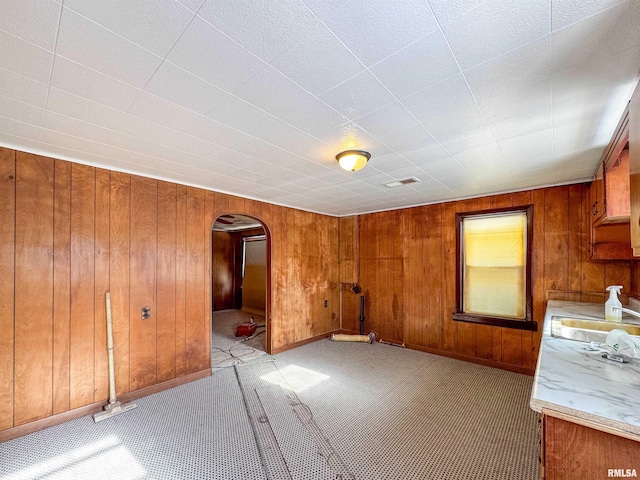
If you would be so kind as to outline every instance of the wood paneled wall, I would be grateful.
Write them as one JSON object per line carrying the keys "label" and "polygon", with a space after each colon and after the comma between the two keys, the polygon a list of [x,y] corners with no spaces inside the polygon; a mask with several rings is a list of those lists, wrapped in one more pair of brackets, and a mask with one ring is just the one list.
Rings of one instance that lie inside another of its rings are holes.
{"label": "wood paneled wall", "polygon": [[[632,262],[591,262],[589,258],[589,214],[588,187],[582,184],[513,193],[365,215],[360,216],[360,281],[366,296],[366,329],[375,331],[382,339],[405,343],[416,348],[531,373],[536,363],[542,323],[548,298],[593,302],[593,292],[604,292],[605,285],[622,284],[626,293],[631,291]],[[538,323],[538,331],[534,332],[453,321],[452,314],[455,308],[456,255],[455,234],[455,213],[460,212],[528,204],[534,205],[533,286],[534,318]],[[353,294],[344,293],[343,329],[358,331],[358,307]]]}
{"label": "wood paneled wall", "polygon": [[[106,400],[108,394],[106,336],[105,292],[111,292],[114,335],[117,394],[123,394],[210,368],[211,319],[211,225],[216,217],[225,213],[243,213],[260,219],[270,230],[272,245],[271,345],[274,351],[339,329],[338,250],[338,219],[189,187],[0,148],[0,389],[0,431]],[[142,306],[151,307],[151,319],[141,319]]]}
{"label": "wood paneled wall", "polygon": [[236,246],[233,235],[228,232],[213,231],[212,233],[213,251],[213,262],[212,266],[213,276],[212,280],[213,290],[213,310],[220,310],[238,308],[241,306],[236,303],[236,256],[237,258]]}
{"label": "wood paneled wall", "polygon": [[214,306],[213,310],[234,309],[242,309],[242,262],[243,242],[242,238],[246,236],[261,235],[265,234],[264,228],[257,228],[237,232],[212,231],[213,250],[212,273],[213,302]]}

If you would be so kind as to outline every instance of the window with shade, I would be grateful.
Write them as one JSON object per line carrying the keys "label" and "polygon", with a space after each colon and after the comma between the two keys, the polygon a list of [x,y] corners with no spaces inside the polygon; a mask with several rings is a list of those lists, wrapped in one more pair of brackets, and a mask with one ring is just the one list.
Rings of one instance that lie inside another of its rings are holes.
{"label": "window with shade", "polygon": [[532,270],[531,261],[533,214],[533,206],[519,208],[497,209],[479,212],[461,213],[456,215],[457,241],[457,309],[453,316],[454,320],[488,324],[521,329],[536,330],[537,326],[532,317],[531,274]]}

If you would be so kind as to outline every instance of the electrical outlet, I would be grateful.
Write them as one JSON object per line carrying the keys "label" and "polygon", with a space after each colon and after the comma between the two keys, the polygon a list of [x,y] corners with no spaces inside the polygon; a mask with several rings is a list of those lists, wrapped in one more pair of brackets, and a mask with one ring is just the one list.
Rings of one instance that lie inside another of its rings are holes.
{"label": "electrical outlet", "polygon": [[324,307],[327,308],[328,306],[328,301],[326,298],[324,301]]}
{"label": "electrical outlet", "polygon": [[144,319],[149,319],[151,315],[150,312],[150,307],[146,306],[145,307],[141,307],[141,318]]}

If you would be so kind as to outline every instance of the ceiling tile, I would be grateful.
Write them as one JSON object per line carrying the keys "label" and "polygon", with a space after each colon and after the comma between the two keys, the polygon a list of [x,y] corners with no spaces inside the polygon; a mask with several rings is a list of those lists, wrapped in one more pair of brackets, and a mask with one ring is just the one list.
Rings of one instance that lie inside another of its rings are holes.
{"label": "ceiling tile", "polygon": [[58,88],[74,94],[118,109],[127,110],[140,92],[138,89],[71,61],[61,57],[56,57],[51,78],[51,85]]}
{"label": "ceiling tile", "polygon": [[348,0],[302,0],[307,6],[315,15],[321,19],[325,18],[347,1]]}
{"label": "ceiling tile", "polygon": [[[3,147],[19,150],[36,153],[42,152],[42,144],[38,141],[39,133],[32,139],[30,139],[19,137],[0,131],[0,143]],[[0,124],[3,122],[0,118]]]}
{"label": "ceiling tile", "polygon": [[437,140],[451,139],[485,126],[485,121],[474,100],[461,74],[421,91],[402,100],[407,108],[427,129]]}
{"label": "ceiling tile", "polygon": [[481,167],[490,170],[495,170],[494,165],[501,165],[504,161],[500,146],[496,141],[488,144],[472,148],[459,152],[454,155],[455,159],[466,169]]}
{"label": "ceiling tile", "polygon": [[[606,69],[602,69],[603,64],[609,66],[609,58],[615,54],[640,45],[640,2],[634,1],[628,1],[616,7],[609,9],[573,24],[553,34],[553,67],[556,72],[585,69],[598,71],[602,74],[607,74]],[[590,65],[602,67],[599,69],[589,69]]]}
{"label": "ceiling tile", "polygon": [[499,0],[491,2],[486,2],[460,16],[450,24],[443,26],[444,33],[462,69],[465,70],[546,35],[550,34],[550,23],[549,0],[531,0],[525,3],[517,2],[510,0]]}
{"label": "ceiling tile", "polygon": [[205,0],[177,0],[178,2],[190,10],[195,13],[196,12],[200,9],[203,4]]}
{"label": "ceiling tile", "polygon": [[363,116],[359,117],[356,124],[369,134],[375,137],[397,132],[416,125],[417,123],[415,119],[400,102],[394,102]]}
{"label": "ceiling tile", "polygon": [[402,152],[433,143],[435,143],[435,140],[431,134],[423,127],[416,122],[414,126],[386,135],[382,135],[377,137],[380,142],[391,149],[397,152]]}
{"label": "ceiling tile", "polygon": [[[417,178],[420,180],[427,176],[419,170],[417,170],[415,166],[406,162],[399,162],[395,165],[390,165],[389,169],[385,170],[385,173],[397,180],[407,179],[413,177]],[[408,184],[407,187],[410,185],[415,185],[413,184]],[[405,165],[407,166],[400,166]]]}
{"label": "ceiling tile", "polygon": [[486,0],[427,0],[440,26],[448,24],[486,2]]}
{"label": "ceiling tile", "polygon": [[588,1],[564,0],[553,0],[551,3],[552,26],[552,30],[556,31],[569,25],[596,14],[603,10],[610,8],[625,2],[627,0],[592,0]]}
{"label": "ceiling tile", "polygon": [[552,75],[551,62],[551,36],[547,36],[465,71],[464,74],[474,94],[480,103],[485,99],[502,95],[506,91],[512,92],[521,96],[525,96],[530,85],[535,85],[550,81]]}
{"label": "ceiling tile", "polygon": [[207,116],[215,121],[251,135],[260,138],[264,135],[269,136],[271,128],[273,122],[279,122],[279,120],[272,115],[239,98],[229,96],[229,98],[222,102],[209,112]]}
{"label": "ceiling tile", "polygon": [[24,0],[16,1],[8,0],[0,3],[0,29],[48,51],[53,52],[61,7],[58,3],[50,0]]}
{"label": "ceiling tile", "polygon": [[14,100],[0,95],[0,115],[7,118],[37,126],[41,126],[44,113],[44,109]]}
{"label": "ceiling tile", "polygon": [[328,158],[335,159],[335,155],[342,151],[350,149],[357,149],[369,151],[373,157],[377,157],[391,153],[391,150],[376,138],[369,135],[350,122],[346,122],[318,136],[318,138],[325,143],[318,152],[322,158]]}
{"label": "ceiling tile", "polygon": [[[122,170],[329,214],[351,214],[589,179],[640,76],[640,2],[544,0],[526,2],[470,0],[286,0],[274,6],[269,2],[230,2],[195,0],[141,0],[102,2],[29,0],[0,6],[0,145]],[[360,172],[344,172],[334,159],[337,151],[356,147],[372,152],[371,162]],[[393,191],[380,184],[411,175],[422,181]],[[56,57],[51,53],[58,23],[54,12],[61,12]]]}
{"label": "ceiling tile", "polygon": [[175,103],[195,112],[203,115],[230,96],[229,94],[211,84],[168,62],[163,62],[145,87],[144,90],[159,97]]}
{"label": "ceiling tile", "polygon": [[197,14],[262,59],[269,63],[289,47],[305,35],[307,30],[319,21],[301,0],[281,0],[277,2],[230,2],[222,0],[208,0]]}
{"label": "ceiling tile", "polygon": [[496,137],[488,126],[484,126],[477,129],[460,133],[456,135],[449,135],[442,139],[440,143],[450,154],[454,154],[472,148],[481,146],[496,140]]}
{"label": "ceiling tile", "polygon": [[38,82],[27,77],[0,68],[0,94],[9,98],[38,107],[44,108],[48,89],[45,83]]}
{"label": "ceiling tile", "polygon": [[53,54],[35,45],[0,30],[0,64],[2,68],[27,77],[42,83],[48,83],[53,55]]}
{"label": "ceiling tile", "polygon": [[141,0],[113,0],[105,1],[65,0],[64,5],[66,9],[70,9],[155,54],[161,57],[165,56],[193,17],[194,13],[184,6],[175,1]]}
{"label": "ceiling tile", "polygon": [[458,66],[441,32],[437,30],[371,67],[372,72],[397,98],[403,98],[427,87],[460,73]]}
{"label": "ceiling tile", "polygon": [[500,146],[506,160],[510,163],[536,161],[539,159],[552,158],[553,133],[551,129],[540,131],[525,135],[509,138],[499,141]]}
{"label": "ceiling tile", "polygon": [[32,141],[38,141],[40,136],[41,129],[40,125],[37,126],[32,124],[26,123],[8,118],[0,115],[0,131],[11,136]]}
{"label": "ceiling tile", "polygon": [[396,100],[383,85],[370,73],[366,71],[335,87],[321,95],[320,98],[349,120],[355,120]]}
{"label": "ceiling tile", "polygon": [[235,92],[237,96],[249,103],[307,132],[314,134],[320,133],[343,121],[340,114],[294,83],[286,77],[271,67],[267,67],[246,83]]}
{"label": "ceiling tile", "polygon": [[317,96],[363,71],[364,67],[358,60],[335,36],[324,24],[317,24],[312,26],[302,39],[275,59],[271,64],[274,68],[313,94]]}
{"label": "ceiling tile", "polygon": [[161,63],[162,59],[139,46],[125,39],[79,15],[65,8],[62,15],[56,50],[56,54],[128,84],[139,88],[143,87]]}
{"label": "ceiling tile", "polygon": [[48,98],[47,109],[50,111],[78,119],[85,122],[101,126],[106,128],[115,129],[122,123],[125,113],[119,110],[77,96],[56,88],[51,88]]}
{"label": "ceiling tile", "polygon": [[201,19],[197,17],[192,22],[165,59],[228,92],[232,92],[266,66],[262,61],[218,30]]}
{"label": "ceiling tile", "polygon": [[389,171],[396,170],[402,168],[412,167],[415,171],[415,167],[406,159],[400,155],[393,153],[385,155],[376,157],[371,159],[370,162],[371,166],[375,166],[377,169],[390,175]]}
{"label": "ceiling tile", "polygon": [[315,97],[308,96],[300,99],[300,103],[292,104],[290,109],[281,114],[281,119],[288,123],[313,136],[317,136],[331,128],[341,124],[345,121],[344,117],[322,101]]}
{"label": "ceiling tile", "polygon": [[551,79],[537,84],[531,84],[525,89],[520,90],[505,89],[501,93],[491,97],[483,97],[479,102],[480,107],[494,135],[499,139],[511,136],[515,136],[547,128],[552,128],[552,92]]}
{"label": "ceiling tile", "polygon": [[576,131],[570,136],[565,137],[558,134],[558,132],[554,132],[553,147],[554,156],[563,157],[575,153],[582,155],[586,152],[593,150],[597,151],[599,155],[602,151],[602,145],[598,143],[598,136],[594,134],[586,135],[582,135]]}
{"label": "ceiling tile", "polygon": [[423,0],[349,0],[325,19],[325,23],[365,65],[369,66],[383,59],[437,29],[437,24],[431,12]]}

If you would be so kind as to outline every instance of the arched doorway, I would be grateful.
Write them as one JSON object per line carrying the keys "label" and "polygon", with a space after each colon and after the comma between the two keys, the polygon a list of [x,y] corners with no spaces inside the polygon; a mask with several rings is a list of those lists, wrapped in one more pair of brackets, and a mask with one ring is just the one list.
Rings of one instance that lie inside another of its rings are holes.
{"label": "arched doorway", "polygon": [[[226,213],[217,217],[212,226],[212,280],[212,343],[212,367],[217,368],[241,363],[271,352],[270,297],[271,274],[270,255],[271,247],[269,229],[260,219],[242,214]],[[254,324],[241,326],[239,331],[237,327],[246,323]]]}

